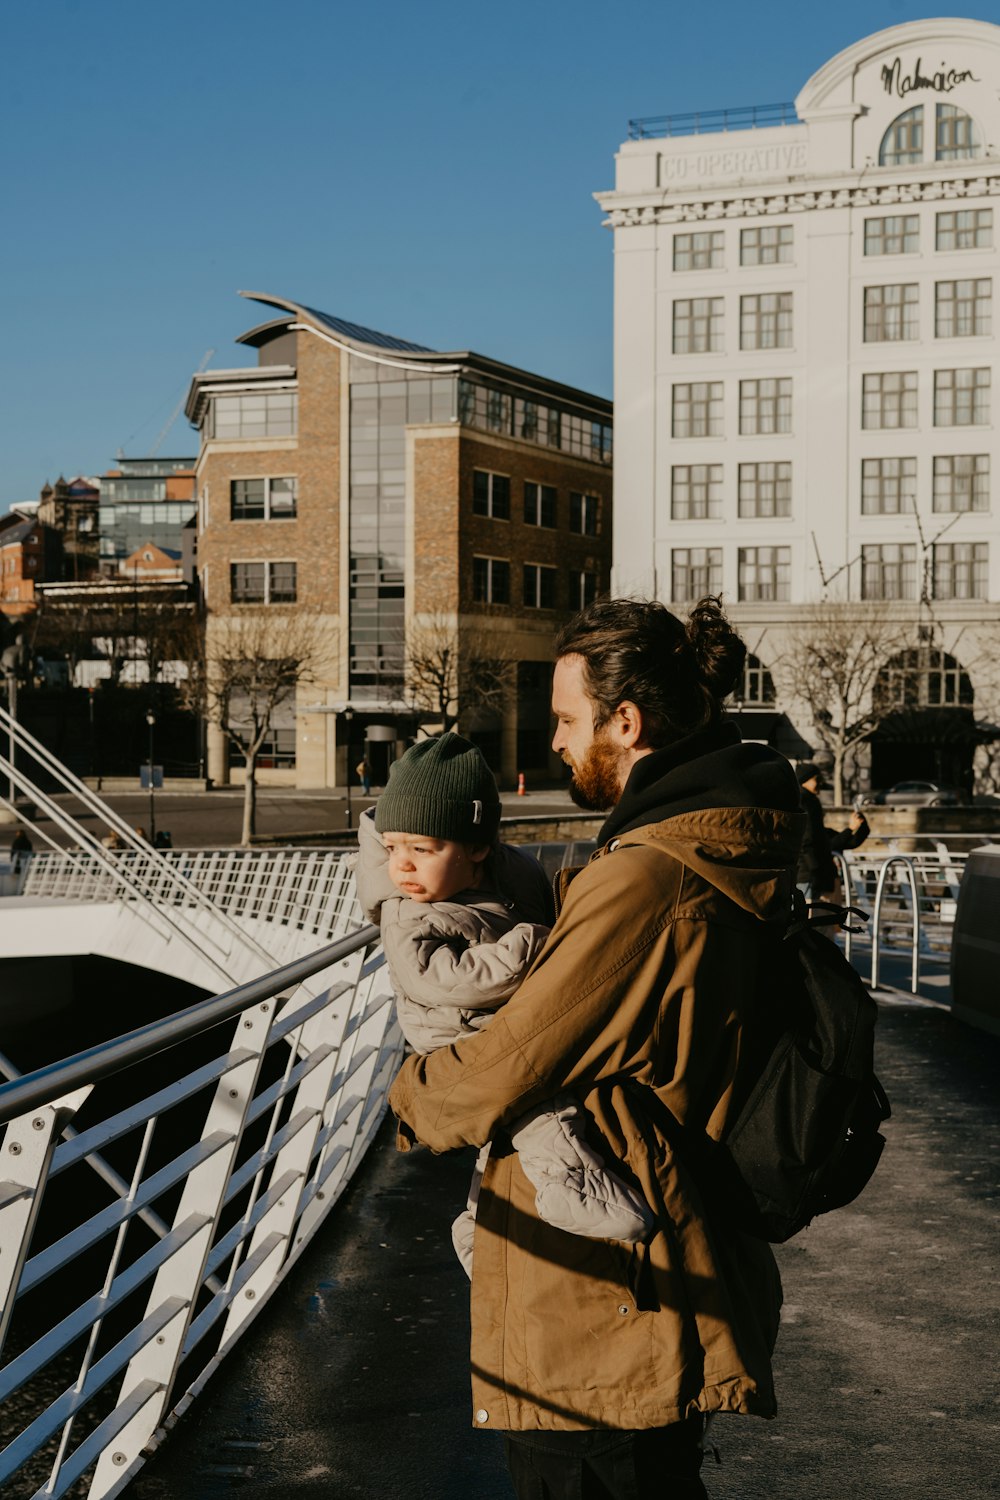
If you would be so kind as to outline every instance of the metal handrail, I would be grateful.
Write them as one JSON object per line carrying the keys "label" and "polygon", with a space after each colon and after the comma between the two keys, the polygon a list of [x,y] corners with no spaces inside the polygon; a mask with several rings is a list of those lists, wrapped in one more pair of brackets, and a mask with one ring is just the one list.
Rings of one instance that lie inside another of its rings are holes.
{"label": "metal handrail", "polygon": [[893,855],[886,860],[879,873],[875,896],[872,931],[871,987],[878,988],[880,976],[881,928],[884,894],[890,870],[898,865],[905,870],[912,898],[911,991],[917,993],[919,985],[919,953],[921,929],[920,905],[914,860],[908,855]]}
{"label": "metal handrail", "polygon": [[80,1088],[90,1086],[135,1063],[141,1062],[236,1016],[249,1007],[269,999],[378,940],[379,928],[367,925],[352,934],[265,975],[120,1036],[0,1086],[0,1124]]}
{"label": "metal handrail", "polygon": [[[0,1370],[0,1397],[24,1390],[18,1402],[5,1407],[21,1426],[0,1451],[0,1489],[18,1474],[23,1492],[61,1498],[83,1477],[91,1500],[116,1497],[159,1441],[175,1412],[184,1407],[284,1278],[336,1201],[374,1136],[403,1047],[377,928],[367,925],[267,974],[0,1087],[0,1343],[17,1327],[15,1354]],[[81,1192],[72,1171],[113,1143],[122,1174],[109,1180],[110,1196]],[[121,1072],[143,1066],[141,1098],[116,1086]],[[233,1029],[212,1057],[210,1031],[228,1022]],[[69,1127],[85,1104],[88,1117],[74,1138]],[[92,1268],[73,1277],[55,1274],[71,1264]],[[110,1415],[104,1392],[117,1381]],[[38,1219],[44,1197],[50,1213]]]}

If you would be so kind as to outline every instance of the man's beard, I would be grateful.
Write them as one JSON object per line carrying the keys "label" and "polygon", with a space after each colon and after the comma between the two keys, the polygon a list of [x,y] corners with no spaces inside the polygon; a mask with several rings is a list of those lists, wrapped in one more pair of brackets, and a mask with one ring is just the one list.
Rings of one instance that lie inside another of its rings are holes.
{"label": "man's beard", "polygon": [[621,794],[622,786],[620,775],[621,753],[615,749],[604,734],[598,732],[580,765],[573,765],[573,773],[569,786],[569,793],[574,803],[581,808],[590,811],[603,811],[615,806]]}

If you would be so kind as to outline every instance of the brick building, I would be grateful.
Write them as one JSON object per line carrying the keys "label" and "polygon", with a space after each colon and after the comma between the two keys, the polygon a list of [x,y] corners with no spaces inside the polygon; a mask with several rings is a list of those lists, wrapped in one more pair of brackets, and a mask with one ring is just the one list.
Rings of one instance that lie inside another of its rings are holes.
{"label": "brick building", "polygon": [[[268,748],[273,778],[308,787],[341,784],[364,747],[380,782],[390,759],[421,726],[441,725],[442,716],[414,678],[417,656],[459,661],[453,704],[462,730],[478,740],[507,785],[521,772],[551,776],[547,687],[554,632],[570,613],[609,585],[611,537],[611,404],[606,400],[473,353],[441,353],[316,312],[288,300],[251,294],[282,314],[241,336],[259,354],[257,367],[200,372],[192,380],[186,412],[202,435],[197,469],[199,577],[210,623],[249,605],[282,611],[293,604],[314,612],[327,644],[321,681],[304,689]],[[208,773],[220,781],[228,775],[222,735],[212,735]],[[480,691],[483,664],[492,670],[494,690]]]}
{"label": "brick building", "polygon": [[98,508],[100,491],[97,482],[82,475],[68,481],[60,475],[54,486],[48,483],[42,488],[37,512],[39,521],[59,534],[62,539],[62,577],[66,580],[84,580],[98,572]]}
{"label": "brick building", "polygon": [[33,613],[36,607],[36,586],[45,580],[59,576],[62,557],[62,548],[59,534],[39,521],[36,515],[24,515],[16,511],[0,520],[0,612],[12,621]]}

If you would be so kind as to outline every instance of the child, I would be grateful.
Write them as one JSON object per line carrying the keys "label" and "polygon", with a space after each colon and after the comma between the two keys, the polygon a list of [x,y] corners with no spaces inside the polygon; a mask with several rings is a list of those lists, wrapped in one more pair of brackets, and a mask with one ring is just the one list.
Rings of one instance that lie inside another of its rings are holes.
{"label": "child", "polygon": [[[427,1052],[485,1027],[517,987],[544,944],[554,915],[551,891],[538,862],[514,847],[498,842],[500,803],[494,779],[479,749],[456,733],[416,743],[390,770],[388,784],[374,812],[364,812],[359,823],[358,896],[368,919],[381,925],[383,944],[397,997],[400,1025],[413,1050]],[[556,1227],[590,1237],[635,1241],[646,1237],[654,1219],[641,1194],[610,1172],[586,1140],[587,1113],[569,1094],[562,1094],[512,1122],[510,1133],[524,1171],[535,1190],[539,1216]],[[470,1277],[476,1200],[489,1145],[480,1151],[467,1208],[452,1227],[455,1248]]]}

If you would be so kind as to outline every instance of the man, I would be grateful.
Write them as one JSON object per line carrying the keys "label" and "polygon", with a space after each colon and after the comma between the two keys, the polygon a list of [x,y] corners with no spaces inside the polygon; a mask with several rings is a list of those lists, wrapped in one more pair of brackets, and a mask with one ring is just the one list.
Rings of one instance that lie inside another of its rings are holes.
{"label": "man", "polygon": [[822,773],[814,762],[802,762],[795,768],[800,790],[800,805],[805,821],[796,874],[797,883],[809,901],[824,899],[839,900],[839,881],[836,867],[831,852],[830,836],[824,825],[822,805],[817,795],[823,784]]}
{"label": "man", "polygon": [[[402,1136],[441,1150],[493,1140],[480,1197],[472,1290],[473,1422],[502,1432],[519,1500],[560,1500],[564,1497],[704,1497],[699,1475],[702,1418],[716,1411],[774,1414],[770,1356],[777,1330],[780,1288],[771,1249],[735,1228],[706,1163],[748,1087],[744,1027],[766,990],[767,953],[790,909],[799,827],[796,781],[787,761],[764,746],[743,744],[721,709],[741,670],[745,649],[714,600],[701,600],[686,627],[661,604],[606,599],[588,607],[559,635],[553,687],[554,746],[573,769],[572,793],[584,807],[612,808],[588,867],[560,878],[561,910],[543,953],[490,1029],[456,1046],[406,1060],[390,1096]],[[648,1241],[632,1246],[568,1235],[542,1222],[503,1126],[562,1089],[577,1095],[594,1121],[592,1145],[646,1198],[657,1219]]]}

